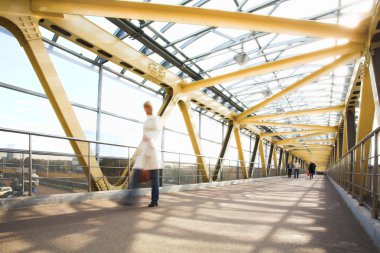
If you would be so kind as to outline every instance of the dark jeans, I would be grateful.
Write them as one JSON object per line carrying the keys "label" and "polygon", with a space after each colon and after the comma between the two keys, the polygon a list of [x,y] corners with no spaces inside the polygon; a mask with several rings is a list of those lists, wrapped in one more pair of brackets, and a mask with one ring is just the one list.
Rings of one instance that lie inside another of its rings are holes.
{"label": "dark jeans", "polygon": [[310,179],[312,179],[315,173],[316,172],[310,172]]}
{"label": "dark jeans", "polygon": [[300,170],[301,169],[295,169],[294,172],[294,178],[299,178]]}
{"label": "dark jeans", "polygon": [[[158,203],[159,199],[159,170],[150,170],[150,177],[152,189],[151,192],[151,203],[155,204]],[[133,189],[138,189],[140,185],[140,177],[142,170],[138,169],[135,169],[133,173],[133,177],[131,187]],[[135,200],[135,194],[133,194],[132,197],[132,202],[136,201]]]}
{"label": "dark jeans", "polygon": [[290,178],[292,173],[292,169],[287,169],[288,177],[289,178]]}

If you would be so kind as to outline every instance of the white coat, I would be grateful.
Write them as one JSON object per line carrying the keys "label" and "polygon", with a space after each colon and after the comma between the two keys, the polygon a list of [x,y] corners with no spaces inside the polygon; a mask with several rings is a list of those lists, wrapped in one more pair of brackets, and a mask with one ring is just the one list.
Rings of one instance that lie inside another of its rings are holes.
{"label": "white coat", "polygon": [[140,143],[137,150],[138,154],[133,167],[136,169],[142,169],[147,170],[160,169],[162,168],[161,155],[158,146],[157,142],[160,136],[162,129],[159,116],[155,116],[149,115],[143,125],[143,139]]}

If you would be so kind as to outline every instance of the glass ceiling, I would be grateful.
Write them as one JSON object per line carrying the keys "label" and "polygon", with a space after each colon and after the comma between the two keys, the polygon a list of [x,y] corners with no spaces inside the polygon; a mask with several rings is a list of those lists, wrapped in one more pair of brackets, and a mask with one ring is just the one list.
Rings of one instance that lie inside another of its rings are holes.
{"label": "glass ceiling", "polygon": [[[241,69],[312,51],[346,43],[347,41],[264,33],[259,31],[252,31],[160,22],[129,20],[137,27],[184,63],[188,67],[205,78],[216,76]],[[371,8],[374,0],[223,0],[184,0],[175,3],[181,5],[232,11],[237,11],[290,18],[313,20],[320,22],[335,23],[350,27],[356,27]],[[344,103],[353,68],[353,63],[339,68],[311,84],[307,85],[258,111],[254,113],[258,115],[270,114],[337,105]],[[237,104],[243,108],[248,108],[262,101],[285,88],[335,59],[331,58],[264,75],[256,76],[218,85],[215,87]],[[95,17],[85,17],[110,33],[118,37],[153,60],[161,64],[185,80],[193,81],[188,75],[166,61],[160,56],[139,42],[136,38],[126,35],[115,25],[105,18]],[[340,113],[327,113],[329,114],[294,117],[286,119],[272,120],[274,122],[281,122],[330,126],[338,125],[340,118]],[[88,51],[48,31],[43,30],[43,35],[49,39],[54,41],[97,61],[103,61],[99,57]],[[110,62],[105,62],[104,65],[158,90],[159,87],[133,74]],[[242,42],[250,60],[245,66],[237,65],[233,58],[236,54],[240,52]],[[280,132],[294,130],[286,127],[270,127],[271,130]],[[173,0],[153,0],[148,2],[170,4],[175,4]],[[222,99],[209,90],[205,90],[206,94],[223,103]],[[332,137],[327,135],[315,139],[328,139]],[[231,111],[237,109],[230,107]]]}

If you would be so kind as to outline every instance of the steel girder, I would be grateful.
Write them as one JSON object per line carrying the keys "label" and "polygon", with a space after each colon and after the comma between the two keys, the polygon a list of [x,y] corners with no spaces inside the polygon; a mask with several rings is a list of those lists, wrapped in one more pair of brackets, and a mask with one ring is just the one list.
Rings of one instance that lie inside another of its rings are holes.
{"label": "steel girder", "polygon": [[249,168],[249,173],[250,177],[253,177],[254,173],[255,160],[256,160],[257,153],[260,140],[260,136],[256,135],[255,140],[254,146],[252,152]]}
{"label": "steel girder", "polygon": [[241,120],[240,122],[245,123],[252,121],[257,121],[270,119],[285,118],[300,116],[314,114],[322,114],[332,112],[341,112],[344,110],[345,106],[343,103],[342,105],[320,108],[303,110],[286,112],[282,113],[266,115],[262,115],[254,116],[247,118]]}
{"label": "steel girder", "polygon": [[87,49],[120,66],[127,69],[133,73],[151,81],[165,88],[170,87],[174,90],[176,90],[178,84],[183,81],[177,76],[134,49],[119,39],[108,33],[90,21],[80,16],[70,15],[65,15],[64,18],[45,18],[40,20],[40,25],[47,29],[60,34],[63,37]]}
{"label": "steel girder", "polygon": [[282,148],[280,148],[280,152],[279,156],[277,172],[278,174],[276,175],[281,175],[281,166],[282,168],[284,161],[283,163],[284,157],[284,149]]}
{"label": "steel girder", "polygon": [[265,157],[264,148],[264,144],[263,139],[260,139],[259,146],[260,157],[261,163],[262,174],[263,176],[267,176],[266,164]]}
{"label": "steel girder", "polygon": [[[148,48],[159,55],[167,62],[175,66],[182,71],[187,75],[194,80],[202,80],[203,76],[195,71],[187,65],[177,57],[171,53],[164,47],[162,46],[156,41],[144,33],[144,31],[140,28],[136,26],[131,22],[125,19],[108,18],[108,20],[118,27],[123,31],[133,37],[137,37],[136,39],[142,43]],[[214,87],[210,87],[203,91],[207,94],[208,90],[209,91],[215,94],[215,97],[220,97],[224,103],[227,103],[237,111],[243,111],[244,109],[237,103],[231,99],[225,94],[221,91]]]}
{"label": "steel girder", "polygon": [[[24,49],[36,73],[47,96],[64,131],[67,136],[82,139],[87,139],[71,105],[61,82],[51,60],[43,42],[37,25],[38,21],[35,17],[29,16],[23,16],[19,14],[13,15],[9,13],[0,13],[0,25],[12,32],[18,40],[20,44]],[[109,188],[110,184],[104,176],[94,156],[89,148],[88,143],[75,141],[69,141],[87,177],[91,177],[91,182],[97,189],[104,190]],[[127,182],[124,182],[121,187]]]}
{"label": "steel girder", "polygon": [[[264,138],[268,137],[279,136],[293,135],[310,134],[321,132],[323,130],[301,130],[297,131],[281,132],[265,133],[261,133],[260,136]],[[328,131],[323,131],[324,132],[327,134],[330,132]],[[332,130],[334,131],[330,131],[335,133],[336,130]]]}
{"label": "steel girder", "polygon": [[224,158],[225,154],[226,154],[230,139],[231,139],[231,135],[233,131],[234,127],[232,122],[229,122],[226,134],[223,141],[221,149],[219,155],[213,174],[213,181],[217,181],[220,171],[222,171],[223,164],[224,162]]}
{"label": "steel girder", "polygon": [[317,125],[299,124],[288,124],[284,122],[269,122],[260,121],[256,122],[249,122],[248,125],[263,126],[283,127],[294,128],[309,129],[322,130],[333,131],[338,129],[337,126],[321,126]]}
{"label": "steel girder", "polygon": [[270,175],[272,162],[273,155],[274,145],[272,142],[270,145],[270,148],[267,162],[267,166],[266,171],[267,171],[267,175]]}
{"label": "steel girder", "polygon": [[340,58],[330,63],[319,69],[313,73],[305,77],[291,85],[285,88],[281,91],[275,94],[263,101],[248,109],[239,115],[238,114],[238,119],[240,120],[248,116],[254,112],[277,100],[290,93],[298,89],[307,84],[311,83],[320,77],[324,75],[338,67],[353,61],[360,57],[361,53],[357,52],[358,53],[353,53],[346,55],[341,56]]}
{"label": "steel girder", "polygon": [[[262,64],[233,72],[210,78],[199,81],[193,82],[188,84],[184,83],[182,91],[184,92],[188,92],[200,89],[201,88],[209,87],[217,84],[229,82],[249,77],[265,74],[295,66],[308,62],[322,59],[334,56],[343,55],[361,51],[363,47],[360,43],[349,43],[345,45],[336,46],[325,49],[279,60]],[[338,66],[333,66],[334,68]]]}
{"label": "steel girder", "polygon": [[31,0],[31,9],[36,12],[85,15],[120,18],[126,17],[130,19],[159,21],[166,22],[183,23],[197,25],[223,27],[228,28],[263,31],[263,32],[282,33],[294,35],[315,37],[332,38],[340,39],[345,38],[353,41],[364,42],[366,38],[365,30],[351,29],[340,25],[304,20],[299,20],[237,12],[232,12],[191,7],[146,3],[125,1],[107,0],[60,0],[59,2],[51,0]]}
{"label": "steel girder", "polygon": [[[361,99],[358,124],[357,129],[356,143],[358,143],[372,131],[374,118],[375,108],[374,99],[371,82],[370,73],[368,67],[368,63],[365,63],[363,67],[362,75],[361,94],[360,92]],[[365,175],[367,171],[368,164],[368,160],[370,153],[371,139],[363,145],[363,151],[359,148],[355,153],[356,157],[356,161],[363,159],[362,163],[355,163],[355,184],[360,184],[359,181],[365,182]],[[355,187],[354,191],[357,192],[357,187]]]}
{"label": "steel girder", "polygon": [[189,101],[186,101],[182,99],[178,101],[178,105],[182,113],[187,129],[193,148],[195,155],[196,155],[198,168],[201,174],[203,182],[209,182],[210,180],[210,172],[207,168],[206,162],[201,147],[201,142],[198,134],[196,130],[196,125],[193,118],[192,113],[192,109],[191,109]]}
{"label": "steel girder", "polygon": [[[321,131],[316,133],[304,135],[299,137],[291,138],[286,139],[275,142],[279,145],[285,144],[293,142],[297,142],[301,143],[305,141],[305,139],[311,138],[313,137],[317,137],[319,136],[328,134],[327,132]],[[313,141],[323,141],[321,140],[310,140]]]}
{"label": "steel girder", "polygon": [[278,166],[277,151],[277,146],[275,145],[273,145],[273,163],[276,175],[277,177],[278,175]]}
{"label": "steel girder", "polygon": [[240,169],[244,179],[247,179],[248,177],[248,173],[245,162],[244,157],[243,149],[241,141],[240,132],[240,127],[239,125],[235,125],[234,128],[234,134],[238,152],[238,156],[240,165]]}

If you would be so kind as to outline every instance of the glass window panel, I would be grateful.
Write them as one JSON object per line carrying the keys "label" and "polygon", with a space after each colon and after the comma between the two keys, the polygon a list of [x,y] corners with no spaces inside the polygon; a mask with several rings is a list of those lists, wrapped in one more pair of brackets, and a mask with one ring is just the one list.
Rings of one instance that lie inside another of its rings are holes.
{"label": "glass window panel", "polygon": [[90,140],[96,140],[96,131],[97,117],[97,113],[93,111],[89,111],[89,110],[76,107],[73,107],[76,115],[85,134],[87,139]]}
{"label": "glass window panel", "polygon": [[115,76],[106,71],[103,74],[102,110],[114,113],[140,121],[144,121],[146,117],[143,108],[143,104],[148,100],[152,102],[154,109],[155,114],[159,109],[162,103],[162,97],[135,86],[123,78]]}
{"label": "glass window panel", "polygon": [[225,155],[225,159],[233,160],[231,161],[231,165],[235,165],[235,161],[238,160],[238,155],[237,148],[229,146]]}
{"label": "glass window panel", "polygon": [[0,126],[8,128],[52,134],[63,135],[64,133],[56,116],[48,100],[46,99],[6,89],[0,88],[0,107],[5,109],[1,110],[0,121]]}
{"label": "glass window panel", "polygon": [[[143,129],[142,124],[127,120],[114,117],[108,115],[102,114],[101,126],[100,131],[101,141],[118,144],[127,145],[134,147],[138,146],[141,140],[142,136]],[[107,147],[108,149],[113,147]],[[105,150],[102,151],[106,152]]]}
{"label": "glass window panel", "polygon": [[176,133],[169,130],[165,130],[164,143],[164,150],[167,151],[178,153],[189,154],[194,154],[194,153],[189,136],[187,135]]}
{"label": "glass window panel", "polygon": [[70,101],[89,106],[96,107],[97,103],[97,99],[98,81],[99,77],[98,73],[98,67],[95,66],[77,58],[65,52],[55,48],[53,49],[49,49],[50,56],[60,79],[63,85],[68,96]]}
{"label": "glass window panel", "polygon": [[14,85],[27,89],[39,92],[44,93],[43,89],[38,79],[30,62],[23,49],[15,38],[6,30],[0,27],[0,41],[1,45],[7,45],[5,46],[0,46],[0,53],[1,57],[0,66],[0,81],[6,83]]}
{"label": "glass window panel", "polygon": [[[208,52],[217,45],[228,41],[228,40],[220,36],[213,33],[209,33],[204,36],[200,38],[192,43],[187,47],[182,50],[190,57],[194,56],[200,53],[204,53]],[[214,43],[209,43],[211,41]]]}
{"label": "glass window panel", "polygon": [[[218,158],[222,145],[217,143],[211,142],[212,141],[201,140],[202,150],[203,148],[203,154],[205,157]],[[215,159],[210,159],[211,163],[213,163],[217,160]],[[209,161],[207,160],[206,162],[208,163]]]}
{"label": "glass window panel", "polygon": [[291,1],[286,1],[281,4],[273,13],[274,17],[275,16],[300,19],[306,17],[313,16],[322,12],[336,8],[338,5],[338,0],[320,0],[316,1],[294,0]]}
{"label": "glass window panel", "polygon": [[169,116],[165,125],[166,128],[177,131],[182,133],[187,134],[187,130],[185,122],[183,118],[182,113],[178,106],[175,106],[172,110]]}
{"label": "glass window panel", "polygon": [[199,31],[200,31],[206,27],[202,26],[194,25],[184,24],[176,24],[173,26],[168,30],[164,33],[165,38],[169,40],[170,41],[174,41],[178,39],[179,38],[190,36],[190,35]]}
{"label": "glass window panel", "polygon": [[241,133],[241,139],[243,150],[245,150],[249,151],[250,149],[251,142],[250,140],[250,136],[247,135],[243,133]]}
{"label": "glass window panel", "polygon": [[205,139],[215,141],[221,143],[223,138],[222,133],[222,123],[218,122],[203,115],[201,117],[201,135],[203,139]]}
{"label": "glass window panel", "polygon": [[233,1],[209,1],[204,5],[203,6],[204,8],[213,9],[221,10],[232,11],[236,9],[237,8]]}

